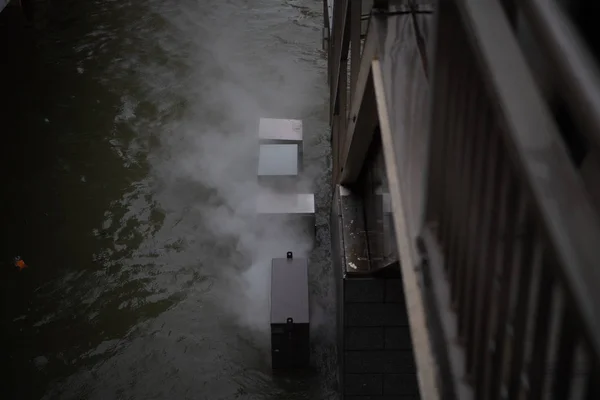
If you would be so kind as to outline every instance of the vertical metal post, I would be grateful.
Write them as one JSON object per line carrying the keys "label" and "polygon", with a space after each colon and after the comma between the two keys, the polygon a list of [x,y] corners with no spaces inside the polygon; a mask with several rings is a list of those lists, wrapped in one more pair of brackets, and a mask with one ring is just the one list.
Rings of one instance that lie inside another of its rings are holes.
{"label": "vertical metal post", "polygon": [[360,66],[361,53],[360,49],[361,47],[360,43],[361,33],[361,23],[362,1],[356,1],[356,0],[350,3],[350,39],[351,59],[351,63],[350,67],[351,73],[350,100],[349,101],[351,105],[353,100],[354,100],[355,92]]}
{"label": "vertical metal post", "polygon": [[338,164],[336,170],[337,180],[336,178],[336,183],[338,182],[342,167],[341,161],[343,157],[343,152],[345,145],[347,134],[347,124],[348,118],[347,107],[348,87],[347,83],[348,71],[348,62],[347,57],[342,57],[340,64],[339,75],[339,84],[338,88],[339,94],[339,107],[338,126],[339,124],[338,133],[338,146],[335,150],[337,153]]}

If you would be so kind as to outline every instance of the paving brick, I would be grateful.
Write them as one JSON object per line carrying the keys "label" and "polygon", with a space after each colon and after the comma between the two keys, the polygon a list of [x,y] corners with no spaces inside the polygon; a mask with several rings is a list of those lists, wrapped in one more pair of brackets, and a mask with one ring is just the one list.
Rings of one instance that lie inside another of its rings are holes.
{"label": "paving brick", "polygon": [[392,303],[405,303],[402,280],[400,279],[385,279],[385,302]]}
{"label": "paving brick", "polygon": [[411,374],[384,374],[384,390],[383,394],[388,396],[393,395],[404,395],[417,396],[417,399],[419,394],[417,377],[415,373]]}
{"label": "paving brick", "polygon": [[344,356],[344,365],[346,373],[389,373],[394,374],[411,373],[415,373],[415,367],[412,352],[401,350],[369,350],[365,351],[345,351]]}
{"label": "paving brick", "polygon": [[407,326],[408,324],[406,309],[393,303],[347,303],[344,308],[345,326],[362,326],[366,327],[371,326]]}
{"label": "paving brick", "polygon": [[386,349],[395,350],[403,350],[412,349],[412,345],[409,327],[385,327],[384,330],[384,344]]}
{"label": "paving brick", "polygon": [[383,376],[380,374],[350,374],[346,373],[344,376],[344,395],[376,395],[381,396],[383,393]]}
{"label": "paving brick", "polygon": [[384,348],[384,328],[380,327],[347,327],[344,332],[345,340],[345,350],[375,350]]}
{"label": "paving brick", "polygon": [[344,286],[345,302],[384,302],[385,288],[385,281],[380,279],[345,279]]}

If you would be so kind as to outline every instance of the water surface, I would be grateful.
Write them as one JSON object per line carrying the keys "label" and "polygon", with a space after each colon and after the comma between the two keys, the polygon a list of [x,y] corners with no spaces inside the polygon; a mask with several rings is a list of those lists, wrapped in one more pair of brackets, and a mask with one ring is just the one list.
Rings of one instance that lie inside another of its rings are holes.
{"label": "water surface", "polygon": [[[56,0],[35,28],[25,25],[13,7],[0,14],[0,76],[2,151],[2,240],[0,246],[2,313],[3,398],[126,399],[336,399],[333,284],[329,255],[329,135],[327,130],[326,63],[320,48],[321,1],[218,1],[98,0],[86,2]],[[255,235],[248,211],[256,173],[254,137],[259,116],[302,118],[306,144],[304,156],[317,204],[317,246],[311,257],[311,312],[316,323],[313,332],[313,371],[296,379],[271,376],[267,330],[268,270],[263,258],[291,246],[306,249],[305,239],[283,230],[276,241],[267,244]],[[13,256],[21,255],[30,268],[18,273],[10,264]]]}

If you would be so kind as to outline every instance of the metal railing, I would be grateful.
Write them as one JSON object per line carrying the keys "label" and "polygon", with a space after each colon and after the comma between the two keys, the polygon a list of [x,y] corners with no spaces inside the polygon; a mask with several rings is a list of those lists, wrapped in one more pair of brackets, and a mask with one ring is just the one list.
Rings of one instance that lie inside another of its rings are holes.
{"label": "metal railing", "polygon": [[[527,58],[529,52],[518,39],[518,24],[528,25],[544,53],[553,81],[577,128],[589,144],[586,157],[597,159],[600,154],[600,91],[597,67],[566,14],[551,1],[531,0],[502,0],[376,1],[360,58],[351,60],[350,93],[346,92],[348,44],[351,49],[352,7],[361,1],[335,0],[329,57],[335,182],[351,183],[357,179],[376,125],[380,127],[404,285],[422,398],[499,399],[577,398],[600,399],[600,211],[591,194],[600,181],[600,169],[584,177],[583,168],[571,160],[564,137],[548,99]],[[435,24],[431,23],[432,2],[435,6]]]}
{"label": "metal railing", "polygon": [[[434,299],[431,305],[436,308],[444,333],[452,387],[455,397],[481,399],[598,398],[600,336],[600,222],[577,169],[571,160],[545,99],[541,96],[509,24],[497,1],[490,0],[458,0],[441,2],[438,11],[438,28],[433,81],[433,106],[425,224],[421,240]],[[599,94],[599,87],[579,87],[575,84],[570,98],[588,99],[590,106],[580,112],[587,117],[582,125],[592,140],[598,133],[594,125],[599,115],[592,100]],[[559,68],[563,79],[589,81],[591,70],[574,67],[579,61],[570,61],[568,67]],[[547,36],[548,45],[565,46],[576,38],[559,36]],[[541,9],[538,1],[529,4],[538,13]]]}

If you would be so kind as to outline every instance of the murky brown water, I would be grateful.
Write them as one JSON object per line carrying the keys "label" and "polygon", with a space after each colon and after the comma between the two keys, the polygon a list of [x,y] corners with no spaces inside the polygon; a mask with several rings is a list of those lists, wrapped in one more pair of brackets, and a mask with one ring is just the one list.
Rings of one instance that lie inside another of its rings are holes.
{"label": "murky brown water", "polygon": [[[321,1],[216,1],[184,0],[179,2],[98,0],[87,2],[53,0],[46,25],[33,29],[24,25],[13,8],[0,13],[0,131],[2,135],[0,276],[1,280],[2,398],[127,399],[336,399],[333,284],[329,256],[329,137],[327,129],[326,62],[320,50]],[[264,244],[255,235],[246,211],[255,175],[253,137],[259,116],[303,118],[307,165],[317,197],[317,246],[311,257],[311,308],[314,317],[312,371],[302,377],[273,377],[270,370],[267,328],[268,308],[268,253],[299,245],[302,239],[283,233],[276,243]],[[13,256],[20,255],[30,267],[18,273],[11,264]]]}

